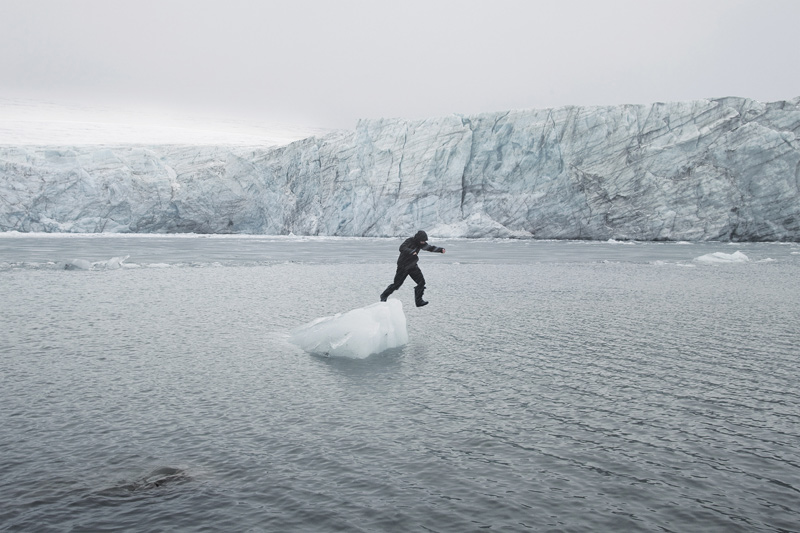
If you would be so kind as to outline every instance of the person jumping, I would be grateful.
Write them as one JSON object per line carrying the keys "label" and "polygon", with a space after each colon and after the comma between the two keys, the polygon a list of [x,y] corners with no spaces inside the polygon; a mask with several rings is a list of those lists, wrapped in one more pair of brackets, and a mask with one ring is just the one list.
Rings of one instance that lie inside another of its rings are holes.
{"label": "person jumping", "polygon": [[412,237],[405,240],[399,248],[400,253],[397,263],[397,270],[394,280],[380,296],[380,301],[385,302],[390,294],[399,289],[409,275],[417,284],[415,287],[415,302],[417,307],[421,307],[430,303],[422,299],[425,288],[425,282],[423,274],[417,264],[418,260],[418,252],[421,250],[432,252],[445,253],[445,249],[427,244],[427,233],[421,230]]}

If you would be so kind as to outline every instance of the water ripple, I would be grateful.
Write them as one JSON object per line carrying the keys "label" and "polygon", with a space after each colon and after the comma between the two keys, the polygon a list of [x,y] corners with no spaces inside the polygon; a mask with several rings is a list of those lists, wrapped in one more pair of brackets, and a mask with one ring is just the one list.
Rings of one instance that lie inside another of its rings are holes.
{"label": "water ripple", "polygon": [[0,333],[3,401],[0,405],[0,519],[5,531],[119,530],[410,531],[541,530],[576,531],[792,531],[800,520],[800,393],[797,388],[800,336],[795,263],[683,268],[640,262],[441,264],[425,264],[431,304],[422,310],[411,306],[412,289],[401,288],[411,339],[407,346],[359,361],[310,357],[287,342],[285,331],[312,318],[372,303],[391,264],[285,264],[90,272],[25,268],[0,272],[4,327]]}

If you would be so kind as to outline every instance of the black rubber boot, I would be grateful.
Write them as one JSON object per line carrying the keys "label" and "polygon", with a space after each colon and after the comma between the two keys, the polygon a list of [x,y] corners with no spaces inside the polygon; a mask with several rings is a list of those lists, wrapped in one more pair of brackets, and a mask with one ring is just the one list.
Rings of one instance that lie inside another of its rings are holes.
{"label": "black rubber boot", "polygon": [[390,284],[380,296],[380,301],[382,302],[386,302],[389,295],[393,293],[394,291],[394,285]]}
{"label": "black rubber boot", "polygon": [[423,300],[422,298],[425,288],[425,286],[416,285],[415,288],[415,302],[417,307],[421,307],[427,305],[429,302]]}

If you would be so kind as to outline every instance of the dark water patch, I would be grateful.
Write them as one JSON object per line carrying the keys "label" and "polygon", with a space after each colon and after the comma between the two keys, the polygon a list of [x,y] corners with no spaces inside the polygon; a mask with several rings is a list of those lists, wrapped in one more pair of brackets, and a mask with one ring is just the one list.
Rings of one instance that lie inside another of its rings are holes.
{"label": "dark water patch", "polygon": [[153,494],[158,494],[159,491],[188,483],[192,481],[192,479],[187,472],[179,468],[167,467],[161,467],[152,471],[143,477],[130,481],[124,481],[117,485],[96,492],[95,495],[103,498],[118,499],[122,499],[130,497],[138,497]]}

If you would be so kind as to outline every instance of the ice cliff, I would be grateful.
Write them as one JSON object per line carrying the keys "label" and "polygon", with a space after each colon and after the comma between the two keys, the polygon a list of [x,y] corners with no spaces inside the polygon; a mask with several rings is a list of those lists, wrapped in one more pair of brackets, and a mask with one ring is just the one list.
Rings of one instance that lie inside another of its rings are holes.
{"label": "ice cliff", "polygon": [[415,121],[395,119],[361,121],[353,131],[337,132],[275,148],[184,146],[148,146],[0,147],[0,230],[63,232],[158,232],[243,233],[372,236],[408,235],[421,228],[436,236],[667,240],[800,240],[800,98],[768,104],[738,97],[685,102],[607,107],[575,107],[447,117]]}

